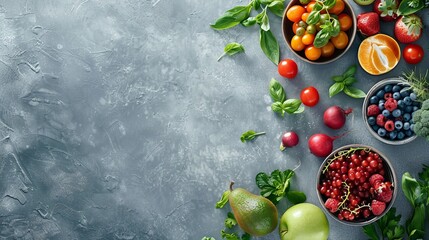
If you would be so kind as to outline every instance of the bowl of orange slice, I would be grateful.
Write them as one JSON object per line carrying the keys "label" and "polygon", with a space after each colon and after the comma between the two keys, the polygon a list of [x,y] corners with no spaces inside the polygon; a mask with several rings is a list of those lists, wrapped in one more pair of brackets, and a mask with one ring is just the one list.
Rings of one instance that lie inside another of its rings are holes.
{"label": "bowl of orange slice", "polygon": [[283,35],[288,47],[297,57],[306,62],[313,64],[324,64],[333,62],[343,56],[351,46],[354,40],[356,33],[356,17],[350,4],[345,0],[291,0],[285,10],[282,22]]}
{"label": "bowl of orange slice", "polygon": [[396,40],[389,36],[385,34],[377,34],[364,39],[361,43],[358,50],[358,60],[362,68],[368,73],[372,75],[380,75],[388,72],[394,68],[398,63],[401,56],[401,52],[400,47]]}

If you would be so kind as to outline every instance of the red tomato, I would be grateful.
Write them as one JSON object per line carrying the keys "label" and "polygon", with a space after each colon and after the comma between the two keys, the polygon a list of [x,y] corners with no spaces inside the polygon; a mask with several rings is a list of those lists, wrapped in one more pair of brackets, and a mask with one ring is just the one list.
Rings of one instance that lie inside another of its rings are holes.
{"label": "red tomato", "polygon": [[283,59],[278,65],[278,71],[280,75],[286,78],[291,79],[295,77],[297,75],[298,71],[298,67],[295,61],[291,59]]}
{"label": "red tomato", "polygon": [[409,44],[404,48],[403,53],[403,57],[406,62],[410,64],[415,64],[420,63],[424,56],[424,51],[422,47],[416,44]]}
{"label": "red tomato", "polygon": [[303,104],[307,106],[312,107],[316,105],[318,103],[319,99],[319,94],[317,89],[312,86],[305,88],[301,91],[300,97]]}

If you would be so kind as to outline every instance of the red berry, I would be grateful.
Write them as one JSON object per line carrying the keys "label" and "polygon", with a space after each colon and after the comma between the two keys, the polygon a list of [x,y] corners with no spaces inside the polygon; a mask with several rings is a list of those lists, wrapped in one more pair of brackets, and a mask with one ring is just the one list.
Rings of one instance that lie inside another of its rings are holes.
{"label": "red berry", "polygon": [[385,93],[384,95],[384,99],[387,100],[391,98],[392,98],[392,93],[388,92],[390,93]]}
{"label": "red berry", "polygon": [[325,206],[329,211],[333,213],[338,211],[339,201],[335,199],[331,198],[328,198],[325,202]]}
{"label": "red berry", "polygon": [[379,114],[378,116],[377,114],[376,123],[377,125],[381,127],[383,127],[386,121],[386,117],[381,114]]}
{"label": "red berry", "polygon": [[376,200],[372,200],[371,205],[371,210],[373,214],[377,216],[381,215],[384,211],[386,207],[386,203],[384,202],[383,202]]}
{"label": "red berry", "polygon": [[381,111],[380,110],[378,106],[374,104],[373,104],[369,106],[368,105],[367,111],[367,115],[370,116],[375,116],[379,114],[380,114]]}
{"label": "red berry", "polygon": [[390,132],[393,131],[395,129],[394,122],[391,120],[387,120],[384,126],[384,128],[387,129],[385,130]]}
{"label": "red berry", "polygon": [[378,186],[375,190],[375,198],[380,201],[385,202],[387,202],[386,203],[391,201],[393,195],[393,191],[391,190],[390,186],[385,183],[382,183],[378,185]]}
{"label": "red berry", "polygon": [[384,105],[385,107],[385,109],[389,110],[391,112],[397,108],[397,102],[396,100],[392,98],[388,98],[387,100],[386,98],[386,101]]}
{"label": "red berry", "polygon": [[372,187],[373,186],[374,188],[375,183],[378,182],[382,182],[384,181],[384,177],[382,175],[378,174],[373,174],[369,179],[369,181]]}

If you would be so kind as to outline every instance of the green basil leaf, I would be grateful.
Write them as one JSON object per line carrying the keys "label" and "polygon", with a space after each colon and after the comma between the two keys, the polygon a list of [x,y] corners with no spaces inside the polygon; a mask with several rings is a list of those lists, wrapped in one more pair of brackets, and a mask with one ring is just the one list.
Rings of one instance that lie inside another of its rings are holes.
{"label": "green basil leaf", "polygon": [[347,86],[349,86],[358,81],[356,79],[355,77],[348,77],[344,80],[344,84]]}
{"label": "green basil leaf", "polygon": [[277,41],[275,37],[269,29],[269,31],[265,31],[261,29],[260,30],[260,44],[261,48],[265,54],[274,64],[278,65],[279,60],[280,56],[279,46]]}
{"label": "green basil leaf", "polygon": [[306,23],[310,25],[318,23],[320,21],[320,17],[321,17],[320,11],[312,11],[307,18]]}
{"label": "green basil leaf", "polygon": [[353,65],[349,67],[342,75],[344,79],[350,77],[354,76],[356,72],[356,65]]}
{"label": "green basil leaf", "polygon": [[330,98],[334,96],[342,91],[343,91],[345,86],[343,82],[337,82],[333,84],[329,89],[329,96]]}
{"label": "green basil leaf", "polygon": [[223,56],[227,55],[231,56],[245,51],[243,46],[240,44],[235,42],[231,42],[226,45],[224,49],[224,53],[219,57],[217,61],[219,61]]}
{"label": "green basil leaf", "polygon": [[287,113],[292,114],[297,110],[298,110],[299,106],[301,105],[301,101],[297,99],[287,99],[287,100],[283,102],[282,107]]}
{"label": "green basil leaf", "polygon": [[211,25],[212,28],[218,30],[222,30],[227,29],[233,27],[237,25],[242,21],[248,18],[249,17],[252,6],[250,5],[246,5],[248,6],[237,6],[233,8],[226,11],[221,17],[217,19],[215,23]]}
{"label": "green basil leaf", "polygon": [[272,4],[271,3],[275,0],[260,0],[260,3],[266,5]]}
{"label": "green basil leaf", "polygon": [[260,4],[260,0],[254,0],[253,3],[253,7],[255,10],[259,10],[261,2]]}
{"label": "green basil leaf", "polygon": [[344,93],[351,97],[356,98],[364,98],[366,97],[366,93],[359,89],[351,86],[345,86],[343,92],[344,90]]}
{"label": "green basil leaf", "polygon": [[335,19],[336,18],[331,18],[332,28],[330,29],[330,33],[331,37],[337,37],[340,32],[341,31],[340,26],[339,20]]}
{"label": "green basil leaf", "polygon": [[323,28],[316,34],[313,45],[318,48],[322,48],[324,46],[329,42],[330,38],[331,37],[329,28]]}
{"label": "green basil leaf", "polygon": [[319,11],[323,9],[323,6],[318,0],[314,6],[313,5],[313,10],[311,11]]}
{"label": "green basil leaf", "polygon": [[285,111],[284,110],[281,102],[274,102],[273,104],[272,102],[271,108],[273,111],[279,114],[283,117],[285,113]]}
{"label": "green basil leaf", "polygon": [[276,79],[272,78],[269,85],[270,96],[274,102],[279,102],[283,103],[286,99],[286,94],[283,87]]}
{"label": "green basil leaf", "polygon": [[208,237],[206,236],[201,239],[202,240],[214,240],[216,239],[212,237]]}
{"label": "green basil leaf", "polygon": [[422,9],[424,6],[425,5],[424,0],[405,0],[401,2],[398,8],[398,15],[402,15],[404,16],[412,14]]}
{"label": "green basil leaf", "polygon": [[292,113],[294,114],[298,114],[304,112],[305,108],[302,104],[301,104],[297,110]]}
{"label": "green basil leaf", "polygon": [[265,31],[269,31],[270,29],[269,19],[266,11],[266,7],[263,12],[264,12],[263,16],[261,20],[261,23],[260,28]]}
{"label": "green basil leaf", "polygon": [[252,140],[256,137],[262,135],[266,134],[264,133],[266,132],[256,132],[252,130],[250,130],[246,132],[241,135],[240,139],[244,144],[246,141],[250,141]]}
{"label": "green basil leaf", "polygon": [[246,27],[252,26],[256,24],[257,22],[255,17],[250,17],[246,19],[241,22],[242,25]]}
{"label": "green basil leaf", "polygon": [[326,0],[323,2],[325,6],[325,8],[330,9],[336,4],[336,0]]}
{"label": "green basil leaf", "polygon": [[343,82],[344,80],[343,76],[337,76],[339,75],[331,77],[332,80],[336,82]]}
{"label": "green basil leaf", "polygon": [[306,196],[303,192],[297,191],[288,191],[286,195],[287,199],[293,204],[297,204],[302,203],[306,201]]}
{"label": "green basil leaf", "polygon": [[229,194],[232,192],[230,190],[226,190],[228,191],[225,191],[222,195],[221,199],[216,203],[216,208],[223,208],[228,201]]}
{"label": "green basil leaf", "polygon": [[280,17],[283,17],[284,10],[285,8],[284,1],[281,1],[277,0],[275,1],[274,1],[268,5],[269,10],[274,14]]}

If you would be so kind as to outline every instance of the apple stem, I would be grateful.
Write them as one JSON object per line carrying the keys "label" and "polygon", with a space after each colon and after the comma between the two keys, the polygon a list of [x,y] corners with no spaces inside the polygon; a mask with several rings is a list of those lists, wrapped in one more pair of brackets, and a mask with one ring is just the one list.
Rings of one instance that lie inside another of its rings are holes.
{"label": "apple stem", "polygon": [[232,186],[234,185],[234,181],[231,181],[230,184],[230,188],[229,186],[231,192],[232,190],[233,192]]}

